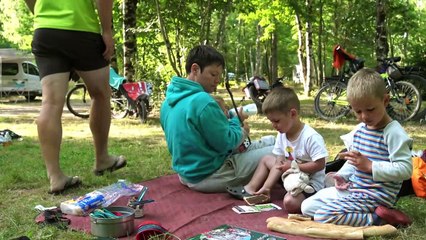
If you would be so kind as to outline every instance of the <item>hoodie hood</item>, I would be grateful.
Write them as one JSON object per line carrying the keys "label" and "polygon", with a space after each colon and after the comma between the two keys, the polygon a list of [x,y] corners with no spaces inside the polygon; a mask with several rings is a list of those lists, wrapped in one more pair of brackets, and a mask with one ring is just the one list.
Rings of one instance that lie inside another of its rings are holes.
{"label": "hoodie hood", "polygon": [[172,107],[176,105],[178,102],[187,97],[199,92],[204,92],[204,90],[202,86],[198,83],[187,79],[175,76],[176,77],[173,77],[171,82],[167,90],[166,94],[167,98],[166,100],[168,105]]}

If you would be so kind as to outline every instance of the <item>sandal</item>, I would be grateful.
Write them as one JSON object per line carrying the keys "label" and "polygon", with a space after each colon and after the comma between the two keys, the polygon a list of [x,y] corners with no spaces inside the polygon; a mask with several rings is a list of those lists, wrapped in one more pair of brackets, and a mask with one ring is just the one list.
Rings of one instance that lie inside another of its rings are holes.
{"label": "sandal", "polygon": [[384,207],[386,206],[379,205],[375,210],[375,214],[383,221],[388,224],[390,224],[396,227],[406,227],[412,224],[412,220],[410,219],[408,215],[397,209],[390,208]]}
{"label": "sandal", "polygon": [[65,184],[62,189],[53,190],[49,190],[48,193],[49,194],[57,195],[61,194],[66,190],[80,186],[82,182],[77,175],[73,177],[68,177],[67,182],[66,180]]}
{"label": "sandal", "polygon": [[123,157],[125,156],[120,156],[116,157],[112,166],[102,170],[93,170],[93,173],[97,176],[102,176],[106,170],[107,171],[111,173],[126,166],[127,162],[127,160]]}
{"label": "sandal", "polygon": [[71,220],[63,216],[63,214],[59,208],[58,208],[50,210],[46,210],[42,212],[35,218],[35,222],[41,226],[53,225],[63,230],[67,229],[69,224],[71,223]]}
{"label": "sandal", "polygon": [[235,198],[242,200],[246,197],[253,196],[253,195],[247,192],[244,188],[244,186],[236,186],[234,187],[226,187],[227,192]]}

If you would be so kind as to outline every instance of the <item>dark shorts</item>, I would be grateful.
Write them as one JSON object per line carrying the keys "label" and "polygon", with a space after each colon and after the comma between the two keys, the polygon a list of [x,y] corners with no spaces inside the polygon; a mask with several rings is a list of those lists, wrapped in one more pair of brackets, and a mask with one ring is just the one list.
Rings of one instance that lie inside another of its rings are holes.
{"label": "dark shorts", "polygon": [[87,32],[41,28],[35,30],[32,45],[32,51],[33,53],[40,72],[40,78],[52,74],[64,72],[69,72],[74,69],[76,70],[87,71],[99,69],[106,66],[110,63],[104,59],[102,54],[106,48],[101,35],[99,34]]}

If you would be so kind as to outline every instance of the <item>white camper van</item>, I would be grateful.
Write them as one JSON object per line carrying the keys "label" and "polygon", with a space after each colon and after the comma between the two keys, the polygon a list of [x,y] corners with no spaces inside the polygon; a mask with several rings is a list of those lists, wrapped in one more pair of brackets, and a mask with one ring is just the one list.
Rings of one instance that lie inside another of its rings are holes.
{"label": "white camper van", "polygon": [[24,96],[28,100],[34,100],[38,96],[42,96],[42,89],[40,80],[39,73],[37,66],[31,61],[33,57],[29,57],[15,54],[12,50],[5,51],[4,49],[0,51],[0,98],[16,95]]}

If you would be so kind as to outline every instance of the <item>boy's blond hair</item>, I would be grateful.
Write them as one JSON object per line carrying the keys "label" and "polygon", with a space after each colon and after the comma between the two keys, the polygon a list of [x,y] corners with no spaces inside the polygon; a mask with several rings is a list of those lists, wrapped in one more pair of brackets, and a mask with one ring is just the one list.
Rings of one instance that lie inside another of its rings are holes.
{"label": "boy's blond hair", "polygon": [[385,84],[383,78],[375,70],[368,68],[364,68],[355,73],[350,79],[347,88],[347,98],[348,102],[361,100],[367,97],[373,97],[377,98],[382,99],[387,92]]}
{"label": "boy's blond hair", "polygon": [[266,114],[274,112],[288,113],[292,108],[295,108],[299,113],[300,109],[300,102],[297,95],[294,91],[293,89],[285,87],[277,87],[272,90],[268,95],[262,105],[262,111]]}

